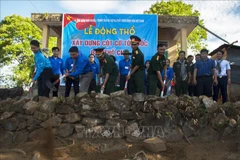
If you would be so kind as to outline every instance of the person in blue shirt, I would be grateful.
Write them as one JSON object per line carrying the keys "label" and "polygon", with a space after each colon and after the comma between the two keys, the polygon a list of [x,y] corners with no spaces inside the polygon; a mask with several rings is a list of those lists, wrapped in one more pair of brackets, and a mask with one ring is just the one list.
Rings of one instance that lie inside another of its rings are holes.
{"label": "person in blue shirt", "polygon": [[[120,90],[123,90],[125,86],[126,78],[128,74],[130,68],[129,68],[131,64],[131,59],[130,61],[129,55],[130,55],[132,54],[128,51],[130,50],[125,49],[127,50],[123,50],[122,55],[124,55],[124,59],[120,60],[119,62],[119,66],[120,82]],[[129,89],[129,82],[127,88]]]}
{"label": "person in blue shirt", "polygon": [[[92,67],[87,57],[80,53],[79,52],[78,48],[75,46],[74,46],[69,49],[69,50],[71,58],[69,59],[67,59],[66,66],[67,67],[66,74],[65,74],[69,81],[70,78],[68,77],[74,77],[74,80],[78,80],[79,78],[80,88],[80,92],[88,92],[88,89],[89,87],[93,76]],[[68,97],[71,87],[71,85],[66,86],[65,98],[67,95]],[[77,94],[77,86],[73,87],[76,89],[75,91],[75,95]],[[69,66],[69,64],[71,64],[71,69]],[[68,69],[70,68],[70,70]]]}
{"label": "person in blue shirt", "polygon": [[208,51],[207,49],[203,49],[200,51],[201,55],[201,59],[196,62],[194,66],[194,76],[193,81],[194,85],[197,85],[197,96],[204,95],[210,97],[212,97],[212,85],[214,80],[214,84],[217,85],[218,83],[216,72],[216,69],[214,60],[208,58]]}
{"label": "person in blue shirt", "polygon": [[[173,68],[170,67],[170,59],[167,59],[166,62],[167,70],[165,88],[164,92],[164,96],[169,96],[171,93],[171,87],[172,83],[171,83],[173,79],[174,73]],[[165,75],[165,70],[163,70],[162,73],[162,77],[166,76]]]}
{"label": "person in blue shirt", "polygon": [[[53,56],[49,57],[50,62],[51,62],[53,74],[52,81],[53,83],[57,80],[59,79],[61,74],[64,75],[65,71],[64,73],[64,66],[62,58],[59,58],[59,51],[60,51],[58,47],[53,47],[52,50]],[[58,97],[58,90],[60,82],[58,82],[55,86],[57,90],[55,91],[53,91],[53,97]]]}
{"label": "person in blue shirt", "polygon": [[96,78],[98,78],[98,83],[100,80],[98,74],[100,73],[100,69],[99,65],[95,62],[94,57],[93,53],[92,55],[91,53],[89,56],[89,61],[91,64],[93,73],[93,77],[90,84],[88,91],[88,93],[91,93],[91,91],[95,91],[96,93]]}
{"label": "person in blue shirt", "polygon": [[46,55],[43,54],[40,49],[40,45],[38,41],[37,40],[33,40],[30,42],[31,50],[32,50],[34,54],[34,58],[36,70],[36,72],[32,80],[34,84],[35,81],[39,82],[38,83],[38,95],[40,96],[49,97],[50,90],[47,86],[47,82],[51,80],[53,74],[52,72],[52,68],[51,63]]}

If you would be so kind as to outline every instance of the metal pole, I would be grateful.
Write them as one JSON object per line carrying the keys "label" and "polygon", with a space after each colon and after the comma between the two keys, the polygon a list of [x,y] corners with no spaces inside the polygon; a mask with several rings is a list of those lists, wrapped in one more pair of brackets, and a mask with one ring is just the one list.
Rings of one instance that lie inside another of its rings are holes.
{"label": "metal pole", "polygon": [[219,36],[214,33],[203,26],[198,23],[198,27],[199,26],[213,35],[223,41],[229,44],[230,44],[230,43]]}

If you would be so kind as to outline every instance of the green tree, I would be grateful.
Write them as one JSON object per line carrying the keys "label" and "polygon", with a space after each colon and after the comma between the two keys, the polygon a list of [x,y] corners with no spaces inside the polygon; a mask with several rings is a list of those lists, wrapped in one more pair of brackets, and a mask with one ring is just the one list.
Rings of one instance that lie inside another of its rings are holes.
{"label": "green tree", "polygon": [[[42,33],[41,29],[36,26],[29,18],[25,18],[17,15],[12,15],[4,18],[0,23],[0,69],[4,66],[12,64],[16,64],[13,69],[13,73],[11,79],[15,85],[20,86],[27,86],[31,79],[31,75],[34,69],[34,56],[30,48],[30,41],[35,39],[41,42],[42,37]],[[56,37],[50,37],[49,42],[49,48],[50,48],[56,45]]]}
{"label": "green tree", "polygon": [[[193,10],[193,5],[187,4],[181,1],[177,1],[173,0],[172,1],[164,2],[165,1],[158,2],[152,5],[149,10],[143,12],[146,14],[156,14],[161,15],[180,16],[195,16],[199,17],[200,15],[199,11],[195,10]],[[195,28],[190,34],[187,39],[188,48],[192,49],[194,52],[199,53],[199,52],[203,47],[207,47],[206,46],[203,41],[207,39],[207,33],[205,30],[198,26],[195,27]],[[204,20],[202,19],[198,21],[200,22],[199,23],[204,26]]]}

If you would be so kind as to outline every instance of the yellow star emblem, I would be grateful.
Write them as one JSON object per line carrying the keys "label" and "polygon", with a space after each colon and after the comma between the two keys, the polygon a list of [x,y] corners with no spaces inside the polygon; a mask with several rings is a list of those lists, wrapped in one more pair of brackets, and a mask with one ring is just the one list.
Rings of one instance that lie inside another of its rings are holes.
{"label": "yellow star emblem", "polygon": [[68,15],[66,18],[68,19],[66,20],[71,20],[71,16]]}
{"label": "yellow star emblem", "polygon": [[138,51],[136,49],[135,54],[138,54]]}

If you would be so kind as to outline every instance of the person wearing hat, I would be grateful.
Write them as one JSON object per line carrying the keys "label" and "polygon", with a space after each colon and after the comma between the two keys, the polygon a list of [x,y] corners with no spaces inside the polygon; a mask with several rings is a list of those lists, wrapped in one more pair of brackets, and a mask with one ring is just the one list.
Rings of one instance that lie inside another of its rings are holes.
{"label": "person wearing hat", "polygon": [[34,58],[36,69],[36,73],[32,80],[33,84],[36,81],[38,81],[38,95],[40,96],[49,97],[50,89],[46,86],[47,81],[51,81],[52,75],[53,77],[52,67],[51,63],[47,56],[40,50],[40,45],[38,41],[37,40],[33,40],[30,42],[31,50],[32,50],[34,54]]}
{"label": "person wearing hat", "polygon": [[[130,51],[126,49],[124,50],[123,50],[122,54],[124,57],[124,59],[120,60],[119,63],[120,80],[120,89],[123,90],[125,86],[126,78],[128,74],[130,68],[129,68],[131,64],[131,59],[130,61],[129,55],[132,53],[128,52]],[[129,88],[129,83],[128,85],[128,90]]]}
{"label": "person wearing hat", "polygon": [[[68,70],[65,75],[67,76],[65,77],[74,77],[74,80],[78,81],[79,78],[80,88],[80,92],[88,92],[88,89],[90,85],[91,81],[93,77],[92,66],[89,61],[88,58],[81,53],[79,53],[79,51],[77,47],[76,46],[72,46],[69,50],[69,51],[71,58],[66,60],[72,62],[73,60],[71,72]],[[70,88],[65,94],[65,97],[69,96],[69,93],[71,88],[71,82],[69,85],[67,82],[66,88],[67,90],[67,87]],[[79,87],[76,83],[75,88],[76,86],[75,92],[75,96],[77,93],[77,87]],[[69,78],[66,80],[70,80]]]}
{"label": "person wearing hat", "polygon": [[94,49],[96,53],[97,54],[95,54],[99,61],[102,69],[102,73],[105,78],[104,77],[104,81],[101,87],[101,90],[103,90],[103,93],[106,94],[110,95],[110,93],[114,92],[115,84],[116,81],[118,76],[118,69],[116,64],[112,57],[108,55],[108,54],[104,52],[104,48],[100,47],[102,48],[98,48]]}
{"label": "person wearing hat", "polygon": [[134,35],[133,35],[131,36],[130,37],[131,41],[132,53],[131,73],[128,75],[126,79],[129,80],[129,94],[138,93],[143,93],[145,92],[144,83],[144,56],[142,52],[138,47],[141,40],[140,38]]}
{"label": "person wearing hat", "polygon": [[[166,59],[164,55],[166,47],[162,44],[158,44],[157,49],[157,53],[152,57],[150,62],[150,66],[148,70],[148,79],[149,91],[149,95],[156,95],[156,90],[157,86],[161,91],[162,89],[163,86],[164,88],[164,84],[163,81],[165,77],[166,79],[166,73],[167,68],[166,63]],[[164,69],[164,77],[162,77],[162,73]]]}

